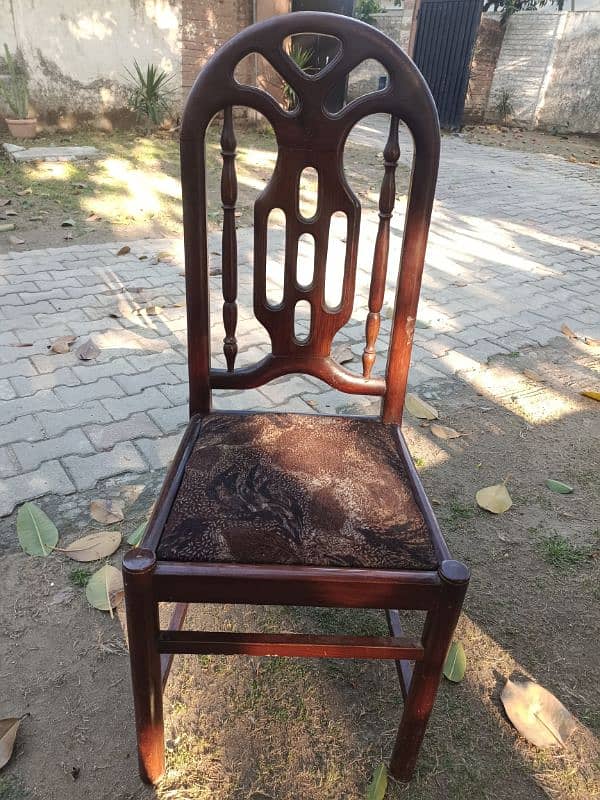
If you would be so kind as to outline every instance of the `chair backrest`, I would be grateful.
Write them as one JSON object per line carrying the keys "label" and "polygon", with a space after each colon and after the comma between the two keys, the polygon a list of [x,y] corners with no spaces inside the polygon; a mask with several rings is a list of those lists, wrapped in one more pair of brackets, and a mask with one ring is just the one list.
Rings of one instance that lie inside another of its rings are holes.
{"label": "chair backrest", "polygon": [[[181,128],[181,150],[189,346],[190,404],[191,413],[210,411],[211,389],[253,388],[287,373],[307,373],[347,393],[383,396],[383,421],[401,422],[428,230],[435,188],[439,156],[439,125],[434,101],[419,70],[394,42],[373,27],[350,18],[322,12],[298,12],[275,17],[246,29],[221,47],[200,73],[188,97]],[[270,334],[272,352],[255,365],[236,369],[237,284],[236,197],[234,106],[245,106],[260,112],[272,124],[279,149],[274,173],[254,205],[254,314]],[[390,133],[384,152],[384,174],[379,203],[379,226],[374,248],[362,374],[353,373],[331,358],[332,337],[350,320],[353,307],[361,208],[343,173],[344,144],[353,126],[365,116],[377,113],[390,114]],[[204,139],[210,123],[219,112],[223,112],[221,197],[223,207],[222,272],[225,369],[211,369]],[[399,157],[398,122],[405,122],[413,137],[413,168],[407,201],[402,251],[385,378],[371,377],[385,289],[391,219],[395,198],[395,169]],[[238,64],[251,53],[258,53],[276,69],[297,97],[293,110],[286,111],[267,91],[238,83],[233,74]],[[327,111],[328,98],[353,68],[367,59],[376,59],[388,71],[388,85],[347,104],[340,112]],[[282,209],[286,218],[283,302],[270,305],[266,293],[267,225],[271,210]],[[343,212],[348,219],[341,303],[332,309],[325,303],[325,272],[330,223],[334,213]],[[334,36],[342,43],[336,56],[317,74],[302,71],[289,55],[289,37],[304,33]],[[306,167],[314,167],[318,176],[317,210],[311,219],[302,217],[299,207],[299,180]],[[300,285],[297,278],[298,240],[305,232],[314,236],[314,277],[308,286]],[[310,334],[301,340],[295,334],[296,304],[302,300],[310,304]]]}

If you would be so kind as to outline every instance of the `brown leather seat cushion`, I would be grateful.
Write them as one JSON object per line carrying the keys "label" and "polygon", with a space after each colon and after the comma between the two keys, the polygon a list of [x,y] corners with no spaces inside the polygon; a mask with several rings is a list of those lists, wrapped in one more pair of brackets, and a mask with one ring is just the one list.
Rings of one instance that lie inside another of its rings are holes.
{"label": "brown leather seat cushion", "polygon": [[405,469],[394,442],[392,429],[375,420],[289,414],[263,414],[241,415],[215,414],[205,417],[158,547],[158,558],[173,561],[291,564],[399,569],[433,569],[438,565],[426,526],[407,481]]}

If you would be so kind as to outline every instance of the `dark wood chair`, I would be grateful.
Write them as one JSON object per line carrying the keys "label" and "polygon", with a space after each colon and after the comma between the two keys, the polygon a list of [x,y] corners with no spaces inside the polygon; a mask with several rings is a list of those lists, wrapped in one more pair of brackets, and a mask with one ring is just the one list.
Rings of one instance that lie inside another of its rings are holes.
{"label": "dark wood chair", "polygon": [[[433,99],[419,71],[395,43],[370,26],[342,16],[310,12],[276,17],[247,29],[223,46],[205,66],[189,95],[182,124],[181,145],[187,295],[191,418],[139,548],[129,551],[123,561],[130,654],[141,777],[156,783],[164,769],[162,692],[174,653],[204,653],[396,660],[405,703],[391,760],[391,774],[405,782],[411,778],[469,579],[468,568],[451,558],[400,429],[439,154],[439,127]],[[264,114],[277,135],[278,157],[272,178],[254,205],[253,311],[270,336],[272,352],[256,365],[236,369],[237,275],[234,106],[245,106]],[[352,316],[361,206],[343,176],[343,148],[351,128],[364,116],[381,112],[391,115],[379,209],[379,226],[374,248],[362,375],[341,367],[331,356],[332,338]],[[390,637],[371,637],[182,631],[188,603],[227,603],[386,609]],[[211,411],[211,389],[250,389],[289,373],[306,373],[344,392],[382,397],[381,417],[344,417],[275,413],[228,413]],[[222,111],[222,272],[225,369],[211,369],[204,146],[207,125]],[[399,146],[398,121],[406,123],[414,138],[414,157],[385,377],[372,377],[385,285]],[[326,97],[357,64],[373,57],[390,73],[387,87],[355,100],[336,113],[326,111]],[[234,71],[241,59],[254,52],[262,54],[294,90],[298,102],[288,112],[266,92],[235,82]],[[301,71],[286,53],[285,38],[305,32],[336,36],[342,45],[337,56],[315,76]],[[284,294],[280,305],[269,305],[266,295],[267,218],[273,208],[283,209],[286,219]],[[328,308],[324,299],[326,253],[331,216],[342,210],[348,222],[341,304]],[[305,220],[299,212],[299,177],[307,166],[318,171],[318,202],[315,216]],[[305,232],[315,239],[315,275],[310,286],[300,286],[296,274],[298,239]],[[427,611],[421,639],[403,636],[398,609]],[[300,341],[294,333],[295,305],[306,300],[311,306],[310,333]],[[158,607],[161,602],[177,603],[168,631],[160,628]]]}

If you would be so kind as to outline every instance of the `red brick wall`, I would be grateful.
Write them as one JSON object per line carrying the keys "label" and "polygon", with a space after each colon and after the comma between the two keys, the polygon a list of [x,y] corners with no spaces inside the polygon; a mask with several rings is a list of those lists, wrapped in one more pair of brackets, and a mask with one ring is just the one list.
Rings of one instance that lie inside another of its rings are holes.
{"label": "red brick wall", "polygon": [[216,49],[235,34],[252,23],[253,5],[252,0],[183,0],[182,19],[182,85],[184,98],[192,85],[199,71]]}
{"label": "red brick wall", "polygon": [[463,119],[465,123],[475,123],[483,121],[487,105],[493,77],[504,34],[504,29],[499,20],[483,15],[477,39],[475,43]]}

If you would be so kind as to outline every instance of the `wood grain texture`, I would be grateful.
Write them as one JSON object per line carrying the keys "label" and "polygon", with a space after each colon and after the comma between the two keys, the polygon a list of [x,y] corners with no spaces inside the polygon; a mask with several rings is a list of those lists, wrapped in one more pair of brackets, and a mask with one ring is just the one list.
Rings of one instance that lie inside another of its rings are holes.
{"label": "wood grain texture", "polygon": [[[412,343],[412,336],[439,158],[439,128],[434,102],[420,73],[396,45],[373,28],[348,19],[309,12],[299,12],[291,16],[274,17],[239,34],[211,58],[191,90],[182,124],[182,178],[184,206],[193,206],[195,231],[186,224],[186,271],[190,294],[202,295],[203,313],[189,315],[189,352],[206,351],[209,332],[204,287],[198,273],[207,270],[204,243],[198,236],[197,216],[206,217],[206,194],[199,181],[197,154],[203,148],[206,129],[215,115],[226,110],[222,141],[224,158],[222,185],[224,213],[223,260],[226,370],[211,370],[205,356],[190,361],[191,412],[207,410],[211,388],[253,388],[288,372],[305,372],[344,392],[384,395],[384,416],[387,422],[400,422]],[[233,171],[235,139],[228,122],[233,105],[247,106],[261,113],[273,127],[279,148],[273,175],[254,205],[254,245],[253,312],[269,333],[272,352],[258,364],[235,370],[235,325]],[[343,368],[330,357],[334,336],[351,318],[354,304],[361,207],[343,172],[344,147],[350,130],[363,117],[372,113],[388,113],[391,118],[390,134],[385,150],[385,168],[380,199],[380,220],[374,256],[362,375]],[[371,378],[385,285],[395,187],[394,175],[399,155],[397,131],[400,121],[408,126],[415,142],[413,174],[409,196],[397,300],[385,378]],[[391,76],[387,88],[356,99],[336,114],[326,111],[326,99],[333,88],[357,65],[369,58],[376,58]],[[238,84],[233,77],[236,64],[253,51],[261,54],[293,89],[299,102],[292,111],[286,111],[264,90]],[[281,45],[287,36],[308,30],[335,36],[342,42],[339,54],[315,76],[299,70]],[[282,302],[275,306],[268,303],[266,277],[268,217],[275,208],[285,213],[285,248]],[[339,246],[338,267],[341,277],[340,303],[330,308],[325,301],[325,284],[331,217],[341,212],[347,219],[346,241]],[[317,209],[309,220],[300,215],[298,199],[299,178],[307,167],[318,173]],[[297,281],[298,241],[305,232],[315,239],[314,277],[307,287]],[[294,332],[295,308],[300,300],[310,304],[311,322],[307,339],[298,340]],[[199,232],[205,238],[205,219]]]}
{"label": "wood grain texture", "polygon": [[232,106],[224,108],[221,142],[221,151],[223,163],[221,182],[221,192],[223,215],[222,251],[223,319],[225,332],[224,349],[228,372],[233,372],[238,348],[236,336],[236,330],[238,314],[237,301],[237,240],[235,216],[237,196],[237,180],[235,164],[236,154],[236,140],[234,132]]}
{"label": "wood grain texture", "polygon": [[[393,658],[397,663],[406,702],[390,768],[397,780],[410,780],[438,686],[443,663],[461,608],[470,575],[465,566],[452,560],[400,430],[424,257],[439,160],[439,127],[434,102],[421,74],[397,45],[373,27],[336,14],[300,12],[277,16],[242,31],[216,52],[191,88],[182,122],[181,142],[191,418],[147,526],[141,547],[126,554],[123,565],[140,774],[147,783],[158,781],[165,766],[161,687],[167,676],[173,652],[205,652],[307,656]],[[262,564],[161,561],[156,553],[206,416],[211,415],[212,388],[250,389],[287,373],[307,373],[342,391],[383,397],[381,423],[392,424],[393,441],[402,463],[403,478],[425,522],[439,569],[390,569],[267,563]],[[240,105],[256,110],[273,126],[279,150],[273,176],[254,205],[254,313],[270,335],[272,352],[256,365],[236,369],[238,280],[235,220],[237,185],[232,107]],[[361,375],[339,365],[331,355],[333,337],[351,318],[354,302],[361,207],[343,175],[344,146],[351,129],[361,118],[374,113],[388,114],[392,121],[386,146]],[[188,602],[388,609],[390,637],[299,636],[181,631]],[[205,148],[206,129],[218,114],[223,114],[221,199],[223,207],[222,231],[224,351],[228,369],[211,371]],[[387,274],[400,123],[406,124],[414,140],[414,155],[385,378],[372,376]],[[326,111],[326,99],[334,87],[365,59],[377,59],[390,76],[386,88],[357,99],[335,114]],[[264,90],[238,84],[233,77],[237,64],[254,51],[263,55],[293,89],[298,103],[288,112]],[[317,76],[304,73],[292,62],[283,45],[287,37],[304,32],[337,36],[341,50]],[[268,304],[266,292],[267,222],[273,208],[282,208],[286,218],[283,300],[276,306]],[[340,251],[341,301],[333,308],[325,303],[325,283],[331,219],[339,211],[347,216],[347,235]],[[317,209],[309,220],[301,217],[298,200],[299,177],[307,166],[318,171]],[[307,287],[297,281],[298,240],[305,232],[313,236],[315,244],[314,278]],[[420,642],[403,638],[397,609],[427,611],[427,619]],[[294,335],[295,306],[300,300],[310,303],[312,324],[305,340]],[[160,602],[178,602],[169,631],[159,630],[158,609]],[[409,660],[416,662],[411,681]]]}
{"label": "wood grain texture", "polygon": [[375,244],[369,298],[369,311],[367,316],[365,333],[366,343],[363,355],[363,377],[369,380],[376,357],[375,347],[381,324],[381,311],[385,292],[390,240],[390,224],[395,203],[395,174],[400,152],[398,137],[398,117],[391,116],[388,138],[384,150],[384,175],[379,198],[379,223]]}

